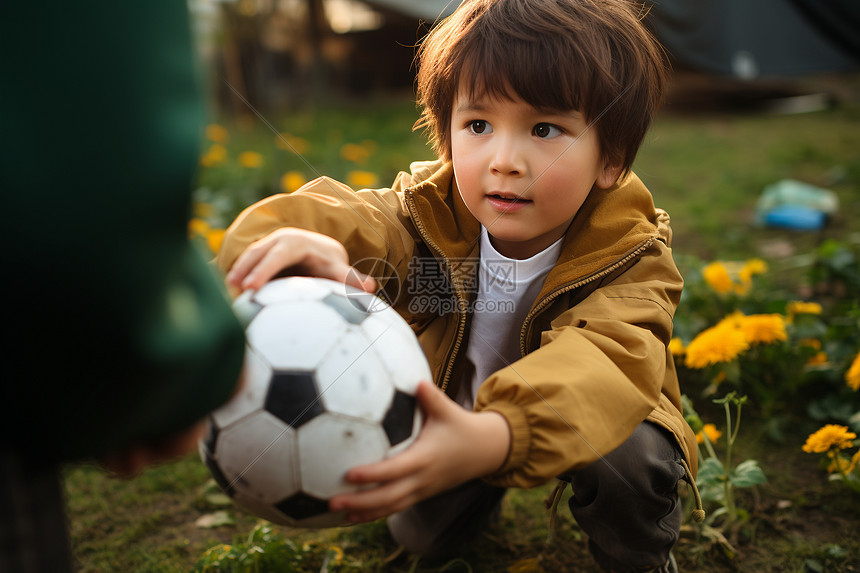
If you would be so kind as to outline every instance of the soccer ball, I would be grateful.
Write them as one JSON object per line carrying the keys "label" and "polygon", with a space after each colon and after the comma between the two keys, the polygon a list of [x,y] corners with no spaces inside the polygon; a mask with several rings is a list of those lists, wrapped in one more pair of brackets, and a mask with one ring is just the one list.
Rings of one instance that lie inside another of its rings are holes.
{"label": "soccer ball", "polygon": [[234,301],[234,310],[246,324],[246,346],[243,390],[209,416],[207,434],[199,445],[200,455],[218,484],[240,508],[275,523],[296,527],[319,528],[346,525],[345,512],[329,512],[328,501],[334,495],[361,489],[345,481],[344,476],[351,467],[379,461],[405,449],[416,438],[422,420],[415,396],[418,382],[432,379],[429,367],[413,332],[395,311],[376,297],[332,280],[301,277],[274,280],[256,292],[248,291]]}

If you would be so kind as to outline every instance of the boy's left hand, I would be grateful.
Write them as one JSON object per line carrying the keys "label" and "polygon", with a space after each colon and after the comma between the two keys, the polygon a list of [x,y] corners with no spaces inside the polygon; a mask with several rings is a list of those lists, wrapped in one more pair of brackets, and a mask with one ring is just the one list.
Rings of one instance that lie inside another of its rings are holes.
{"label": "boy's left hand", "polygon": [[507,457],[510,445],[510,430],[504,417],[495,412],[474,412],[466,410],[429,382],[421,382],[417,391],[417,397],[425,415],[424,425],[415,442],[400,454],[377,463],[354,468],[347,473],[346,480],[354,484],[380,483],[377,487],[359,492],[335,496],[330,501],[331,511],[346,510],[350,521],[355,522],[372,521],[403,510],[420,501],[472,479],[485,476],[500,468]]}

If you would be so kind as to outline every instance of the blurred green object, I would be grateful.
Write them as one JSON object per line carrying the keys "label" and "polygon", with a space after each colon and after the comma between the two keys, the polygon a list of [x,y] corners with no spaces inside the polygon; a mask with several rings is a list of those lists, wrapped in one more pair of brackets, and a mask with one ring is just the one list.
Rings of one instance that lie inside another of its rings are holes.
{"label": "blurred green object", "polygon": [[832,191],[791,179],[784,179],[766,186],[756,205],[756,224],[763,226],[779,227],[800,230],[817,230],[826,226],[827,218],[838,212],[839,202],[836,194]]}

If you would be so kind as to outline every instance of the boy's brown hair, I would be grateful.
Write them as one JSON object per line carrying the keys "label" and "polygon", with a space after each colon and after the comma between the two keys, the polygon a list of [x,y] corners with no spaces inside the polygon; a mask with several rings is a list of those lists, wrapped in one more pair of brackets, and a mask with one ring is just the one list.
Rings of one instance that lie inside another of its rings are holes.
{"label": "boy's brown hair", "polygon": [[471,97],[486,95],[508,99],[514,94],[537,109],[576,111],[584,113],[588,122],[594,122],[604,159],[612,166],[622,166],[622,175],[628,172],[662,97],[667,77],[666,61],[662,49],[641,22],[644,10],[640,4],[625,0],[465,0],[455,12],[431,31],[418,49],[417,102],[423,107],[422,116],[416,126],[428,128],[436,152],[445,159],[451,159],[451,119],[453,105],[462,84]]}

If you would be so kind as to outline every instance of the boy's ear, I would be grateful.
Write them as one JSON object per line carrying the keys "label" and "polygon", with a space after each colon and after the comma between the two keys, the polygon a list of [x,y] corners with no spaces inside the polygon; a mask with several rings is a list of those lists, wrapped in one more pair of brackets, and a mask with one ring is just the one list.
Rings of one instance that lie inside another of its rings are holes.
{"label": "boy's ear", "polygon": [[622,170],[621,166],[612,165],[607,162],[594,184],[601,189],[607,189],[613,186],[617,181]]}

